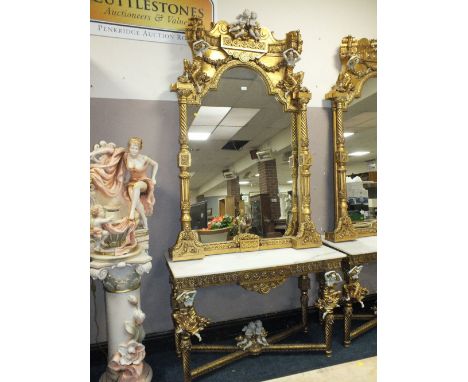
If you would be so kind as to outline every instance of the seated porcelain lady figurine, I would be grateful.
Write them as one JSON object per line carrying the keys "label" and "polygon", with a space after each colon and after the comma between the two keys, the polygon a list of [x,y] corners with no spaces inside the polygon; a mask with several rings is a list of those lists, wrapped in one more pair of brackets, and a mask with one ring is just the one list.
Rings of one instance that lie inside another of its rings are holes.
{"label": "seated porcelain lady figurine", "polygon": [[[155,199],[154,194],[154,190],[158,168],[157,162],[147,156],[141,154],[142,144],[142,139],[137,137],[129,138],[127,150],[112,143],[101,142],[95,146],[93,151],[90,156],[92,162],[90,171],[91,181],[97,191],[109,198],[118,198],[121,196],[130,203],[128,217],[131,221],[135,219],[135,209],[139,214],[144,229],[148,229],[147,216],[152,215]],[[147,170],[151,166],[152,170],[151,179],[147,174]],[[128,172],[130,178],[125,182],[125,178]]]}

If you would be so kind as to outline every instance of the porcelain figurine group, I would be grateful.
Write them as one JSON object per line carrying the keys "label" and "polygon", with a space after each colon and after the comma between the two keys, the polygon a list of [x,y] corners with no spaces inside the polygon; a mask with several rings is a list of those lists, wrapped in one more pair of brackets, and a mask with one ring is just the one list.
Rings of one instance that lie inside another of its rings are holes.
{"label": "porcelain figurine group", "polygon": [[[113,143],[102,141],[95,145],[90,155],[91,213],[90,227],[91,241],[91,252],[96,254],[120,256],[132,253],[137,246],[135,231],[140,227],[146,231],[148,227],[147,216],[152,215],[155,202],[154,191],[158,166],[157,162],[141,153],[143,143],[141,138],[134,137],[129,139],[127,148],[118,147]],[[146,173],[151,168],[151,176]]]}

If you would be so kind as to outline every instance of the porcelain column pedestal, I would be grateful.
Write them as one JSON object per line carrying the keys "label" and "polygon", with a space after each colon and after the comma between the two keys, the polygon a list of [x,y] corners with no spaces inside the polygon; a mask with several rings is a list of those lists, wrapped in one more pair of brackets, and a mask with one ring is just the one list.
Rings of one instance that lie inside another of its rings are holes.
{"label": "porcelain column pedestal", "polygon": [[152,368],[144,362],[145,354],[145,349],[141,342],[144,337],[143,322],[146,316],[141,309],[140,292],[141,276],[151,270],[151,257],[147,255],[145,250],[139,255],[122,261],[114,260],[92,260],[91,265],[91,276],[94,280],[99,279],[103,284],[105,291],[107,323],[108,355],[108,363],[106,372],[100,377],[100,382],[149,382],[152,378]]}

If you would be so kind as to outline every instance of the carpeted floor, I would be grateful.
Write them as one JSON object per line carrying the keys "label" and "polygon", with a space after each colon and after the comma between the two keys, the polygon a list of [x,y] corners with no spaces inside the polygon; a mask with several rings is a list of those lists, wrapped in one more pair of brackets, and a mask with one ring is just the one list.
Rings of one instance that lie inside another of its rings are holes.
{"label": "carpeted floor", "polygon": [[[332,358],[328,358],[321,352],[287,353],[265,353],[257,357],[249,357],[238,361],[200,377],[194,380],[201,382],[228,382],[232,381],[253,382],[258,382],[321,368],[374,356],[377,354],[377,328],[372,330],[354,340],[350,348],[344,348],[342,344],[343,340],[342,320],[335,322],[332,348],[333,352]],[[146,356],[146,362],[153,368],[153,382],[174,382],[183,381],[181,361],[176,355],[173,349],[165,351],[164,350],[148,352]],[[310,334],[298,334],[283,341],[283,343],[306,342],[322,342],[322,333],[321,326],[317,323],[310,323]],[[192,368],[198,367],[204,363],[215,359],[224,354],[192,353]],[[100,376],[105,370],[105,364],[90,367],[91,376],[90,381],[94,382],[98,381]],[[222,343],[233,344],[233,340]],[[356,321],[356,326],[363,322]]]}

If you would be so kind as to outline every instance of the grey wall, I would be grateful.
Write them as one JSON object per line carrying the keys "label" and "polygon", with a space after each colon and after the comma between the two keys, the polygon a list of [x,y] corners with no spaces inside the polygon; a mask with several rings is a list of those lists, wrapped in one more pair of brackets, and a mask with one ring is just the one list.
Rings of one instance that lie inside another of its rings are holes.
{"label": "grey wall", "polygon": [[219,205],[219,201],[220,197],[218,196],[213,196],[211,197],[206,197],[205,199],[207,202],[207,209],[212,208],[212,216],[216,216],[219,215],[219,210],[218,212]]}
{"label": "grey wall", "polygon": [[[99,140],[106,140],[125,147],[129,136],[139,136],[143,138],[143,152],[159,163],[157,179],[155,213],[149,218],[150,236],[150,253],[153,258],[153,268],[150,274],[143,277],[142,286],[142,308],[146,314],[145,329],[147,333],[166,331],[172,329],[169,300],[170,290],[168,279],[169,275],[164,263],[164,254],[175,241],[180,228],[179,220],[180,216],[179,202],[180,198],[177,158],[178,148],[178,103],[173,101],[152,101],[91,98],[91,138],[90,147]],[[299,295],[296,279],[291,279],[265,296],[246,291],[238,286],[213,287],[199,290],[196,302],[198,311],[215,322],[259,314],[280,311],[299,307]],[[317,107],[308,109],[310,149],[314,159],[311,171],[311,200],[312,216],[318,230],[322,232],[332,229],[333,221],[333,162],[331,126],[331,109]],[[97,282],[96,301],[97,311],[95,311],[91,295],[91,343],[98,342],[106,340],[104,293],[101,284]],[[363,271],[363,283],[369,288],[371,293],[376,291],[376,282],[375,267]],[[311,302],[317,298],[317,288],[312,277]],[[99,327],[99,336],[93,319],[96,313]]]}

